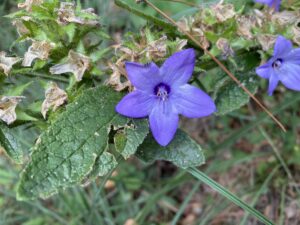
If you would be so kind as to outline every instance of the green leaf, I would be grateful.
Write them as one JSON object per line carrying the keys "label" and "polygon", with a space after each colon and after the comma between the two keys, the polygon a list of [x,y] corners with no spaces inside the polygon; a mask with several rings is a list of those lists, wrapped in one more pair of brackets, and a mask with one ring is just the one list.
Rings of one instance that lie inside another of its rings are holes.
{"label": "green leaf", "polygon": [[131,124],[127,126],[122,130],[121,130],[116,134],[114,139],[115,143],[116,150],[126,159],[128,158],[135,153],[138,147],[142,143],[149,132],[148,121],[144,119],[142,120],[133,120]]}
{"label": "green leaf", "polygon": [[0,123],[0,148],[6,152],[9,157],[17,163],[20,164],[22,164],[23,160],[23,153],[20,142],[17,139],[13,133],[12,130],[2,123]]}
{"label": "green leaf", "polygon": [[32,199],[39,197],[46,198],[62,189],[81,182],[92,170],[97,157],[101,155],[107,148],[109,139],[108,135],[112,126],[118,128],[126,125],[127,119],[116,114],[115,111],[115,106],[121,98],[121,94],[116,92],[109,88],[101,86],[97,88],[88,90],[68,105],[66,111],[59,115],[47,131],[42,134],[33,150],[31,162],[27,166],[22,173],[17,193],[17,197],[21,200]]}
{"label": "green leaf", "polygon": [[18,96],[22,95],[25,90],[34,82],[32,81],[25,84],[11,87],[10,87],[8,91],[4,93],[4,95],[9,96]]}
{"label": "green leaf", "polygon": [[[227,77],[225,82],[223,78],[216,85],[217,88],[214,94],[214,97],[217,108],[217,115],[223,115],[238,109],[248,103],[250,98],[248,94],[232,80]],[[247,73],[241,74],[236,76],[239,81],[246,87],[248,88],[251,93],[255,94],[257,90],[258,86],[258,81],[257,76],[252,71]]]}
{"label": "green leaf", "polygon": [[199,145],[184,132],[180,130],[178,130],[173,141],[166,147],[163,147],[156,143],[150,134],[144,142],[138,149],[136,156],[146,162],[152,163],[157,160],[164,160],[169,161],[179,167],[184,168],[195,166],[199,166],[205,163],[205,158],[201,146]]}

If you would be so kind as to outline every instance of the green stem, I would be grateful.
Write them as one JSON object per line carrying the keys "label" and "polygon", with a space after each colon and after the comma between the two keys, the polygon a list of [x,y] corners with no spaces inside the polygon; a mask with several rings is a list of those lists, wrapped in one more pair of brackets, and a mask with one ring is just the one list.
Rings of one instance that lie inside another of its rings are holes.
{"label": "green stem", "polygon": [[221,185],[207,176],[207,175],[200,171],[196,168],[192,167],[187,169],[187,173],[188,172],[196,178],[204,183],[209,186],[223,196],[240,207],[266,225],[275,225],[275,224],[258,211],[246,203],[229,191]]}

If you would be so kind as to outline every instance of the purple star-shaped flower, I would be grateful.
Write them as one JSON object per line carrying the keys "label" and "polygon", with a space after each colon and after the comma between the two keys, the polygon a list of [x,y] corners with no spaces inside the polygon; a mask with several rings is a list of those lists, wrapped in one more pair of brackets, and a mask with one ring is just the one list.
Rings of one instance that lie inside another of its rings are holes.
{"label": "purple star-shaped flower", "polygon": [[150,127],[154,137],[160,145],[165,146],[172,140],[178,127],[179,118],[179,114],[192,118],[204,117],[209,115],[216,111],[216,107],[211,97],[199,89],[187,83],[193,73],[195,61],[195,54],[193,49],[188,49],[176,53],[166,60],[160,69],[155,63],[151,63],[144,65],[131,62],[126,62],[126,69],[129,79],[136,89],[136,90],[130,93],[123,98],[116,107],[116,111],[122,115],[133,118],[141,118],[149,116]]}
{"label": "purple star-shaped flower", "polygon": [[279,11],[281,2],[281,0],[255,0],[255,2],[265,4],[269,6],[270,7],[274,7],[276,11]]}
{"label": "purple star-shaped flower", "polygon": [[280,80],[287,88],[294,90],[300,91],[300,48],[294,49],[292,42],[286,39],[282,36],[279,36],[277,39],[275,44],[273,57],[265,64],[261,66],[256,69],[256,73],[261,77],[269,80],[269,85],[268,94],[272,95]]}

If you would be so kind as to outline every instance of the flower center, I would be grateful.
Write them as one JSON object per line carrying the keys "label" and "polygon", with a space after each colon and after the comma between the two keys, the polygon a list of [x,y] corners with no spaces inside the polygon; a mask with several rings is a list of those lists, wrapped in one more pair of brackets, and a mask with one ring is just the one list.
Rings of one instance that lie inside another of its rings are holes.
{"label": "flower center", "polygon": [[164,101],[168,99],[168,96],[171,90],[170,86],[166,84],[162,83],[157,84],[154,89],[154,93],[160,100]]}
{"label": "flower center", "polygon": [[278,69],[282,66],[283,60],[279,58],[280,59],[277,59],[273,62],[272,66],[274,69]]}

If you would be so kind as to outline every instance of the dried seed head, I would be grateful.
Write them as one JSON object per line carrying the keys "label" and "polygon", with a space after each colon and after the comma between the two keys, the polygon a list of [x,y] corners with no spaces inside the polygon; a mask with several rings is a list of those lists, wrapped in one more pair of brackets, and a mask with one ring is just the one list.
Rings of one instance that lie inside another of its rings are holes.
{"label": "dried seed head", "polygon": [[22,66],[26,67],[30,67],[35,59],[47,60],[49,56],[50,51],[54,48],[55,44],[54,43],[50,43],[46,41],[37,41],[33,40],[32,44],[29,48],[27,52],[25,53],[24,58],[22,64]]}
{"label": "dried seed head", "polygon": [[51,82],[45,93],[45,99],[42,105],[42,107],[41,112],[44,118],[46,118],[47,113],[52,107],[53,111],[56,111],[57,108],[62,105],[67,101],[67,94],[64,90],[60,89],[56,83],[52,82]]}
{"label": "dried seed head", "polygon": [[300,28],[298,23],[300,23],[300,21],[298,21],[292,29],[293,35],[293,40],[299,47],[300,45]]}
{"label": "dried seed head", "polygon": [[221,2],[217,4],[212,6],[211,9],[215,15],[217,19],[219,22],[223,22],[234,17],[235,17],[236,13],[233,4],[223,4],[223,1],[221,1]]}
{"label": "dried seed head", "polygon": [[[69,2],[61,2],[60,7],[59,9],[56,9],[58,17],[57,22],[60,24],[65,25],[71,23],[76,23],[84,25],[89,25],[94,26],[99,24],[99,23],[97,19],[93,19],[83,18],[76,15],[76,7],[75,3]],[[90,8],[89,9],[81,10],[80,13],[82,14],[86,14],[89,16],[87,17],[97,18],[97,16],[94,12],[94,9]]]}
{"label": "dried seed head", "polygon": [[1,69],[4,73],[4,74],[8,76],[10,71],[11,70],[13,65],[20,61],[21,59],[17,57],[6,57],[6,53],[4,52],[0,52],[0,71]]}
{"label": "dried seed head", "polygon": [[283,12],[278,12],[273,14],[272,17],[272,22],[273,22],[281,26],[284,26],[293,24],[298,20],[299,16],[297,12],[291,11],[281,11]]}
{"label": "dried seed head", "polygon": [[250,30],[255,27],[257,23],[256,22],[255,17],[251,16],[245,16],[243,15],[237,19],[238,26],[237,31],[238,35],[239,35],[247,39],[252,39],[253,37],[252,31]]}
{"label": "dried seed head", "polygon": [[262,47],[262,48],[264,51],[268,51],[269,49],[273,48],[274,45],[276,41],[277,36],[275,35],[265,34],[263,35],[261,34],[257,36],[257,39],[259,43]]}
{"label": "dried seed head", "polygon": [[43,3],[43,0],[25,0],[25,2],[24,3],[20,3],[18,4],[18,8],[22,8],[23,10],[23,7],[26,11],[31,12],[33,4],[34,5],[39,5]]}
{"label": "dried seed head", "polygon": [[74,74],[76,81],[81,81],[83,76],[85,72],[89,69],[91,62],[90,58],[82,54],[76,52],[70,49],[66,63],[59,64],[54,66],[50,68],[50,73],[53,74],[60,74],[67,73],[69,72]]}
{"label": "dried seed head", "polygon": [[21,96],[0,96],[0,119],[9,125],[10,124],[14,122],[17,118],[15,110],[18,103],[25,97]]}

